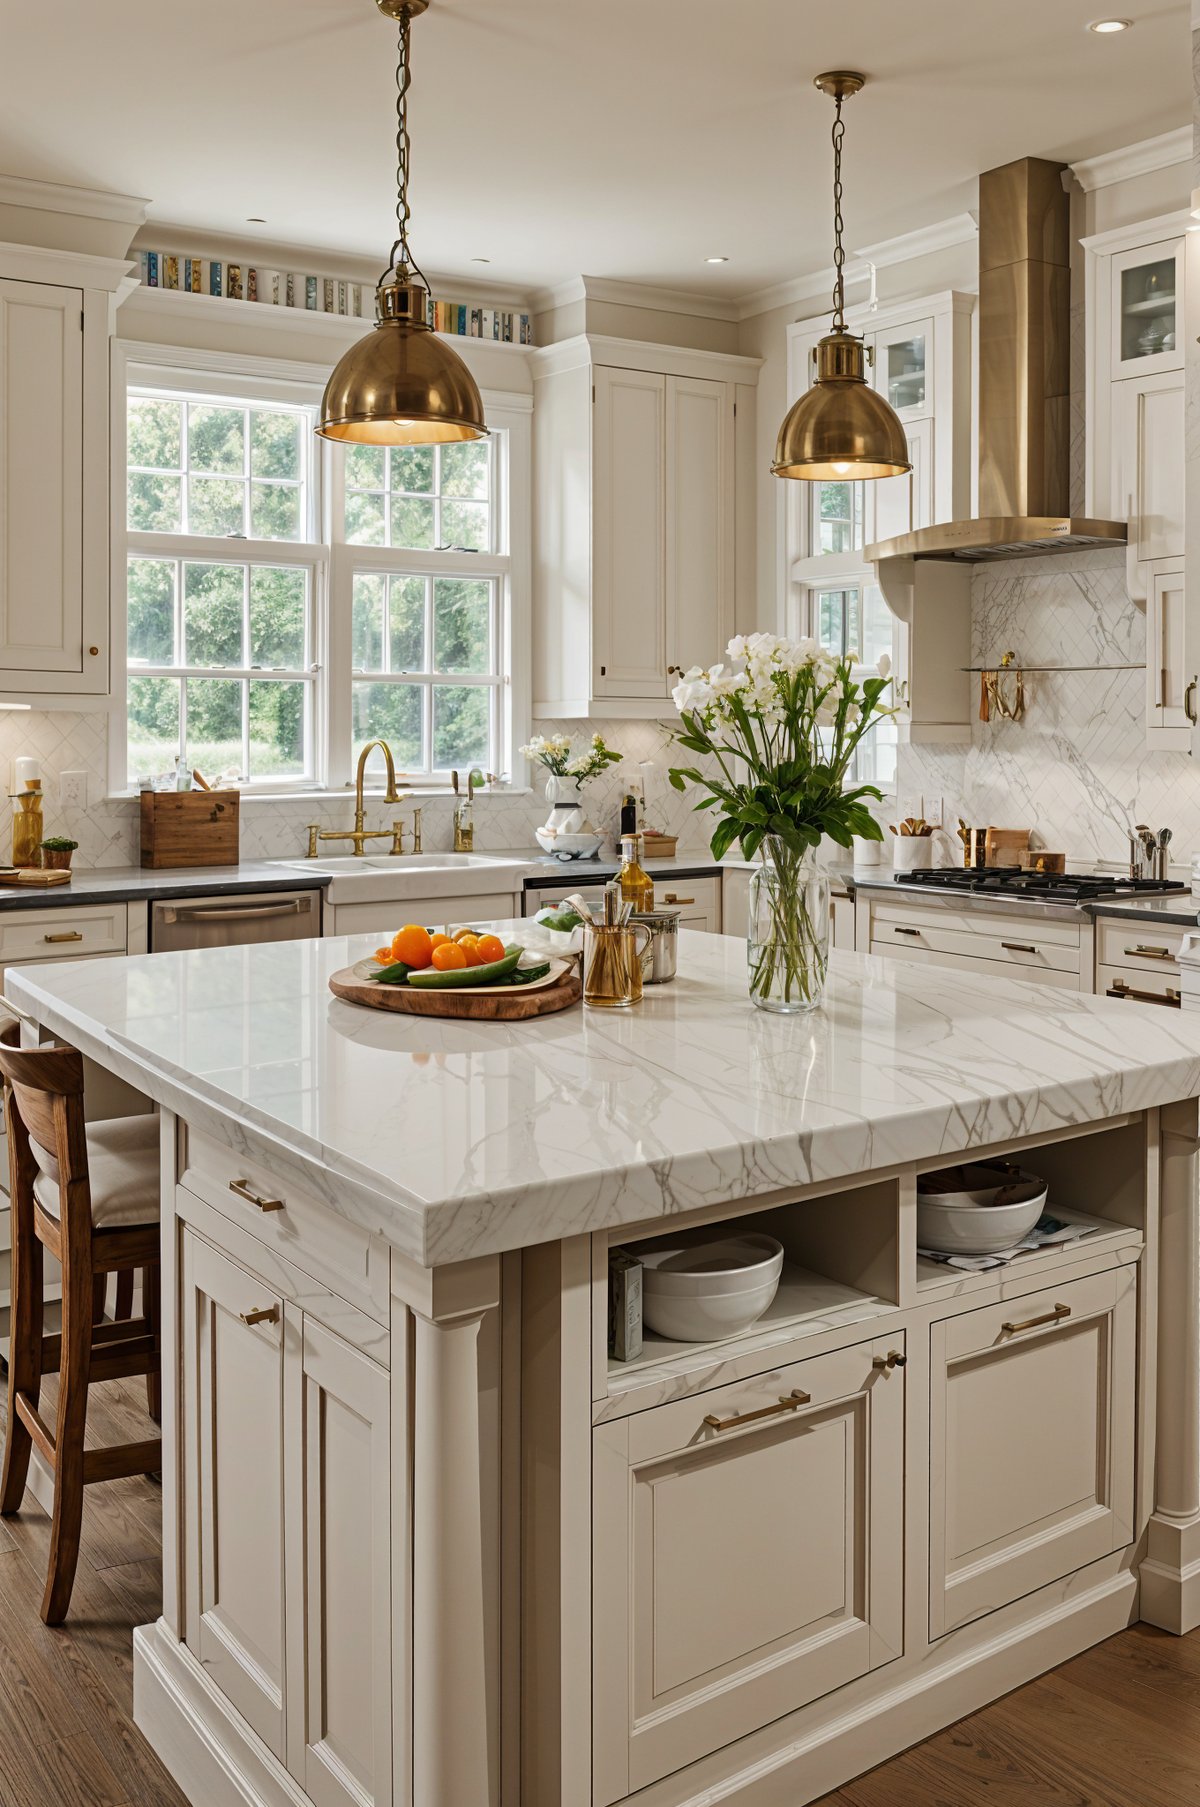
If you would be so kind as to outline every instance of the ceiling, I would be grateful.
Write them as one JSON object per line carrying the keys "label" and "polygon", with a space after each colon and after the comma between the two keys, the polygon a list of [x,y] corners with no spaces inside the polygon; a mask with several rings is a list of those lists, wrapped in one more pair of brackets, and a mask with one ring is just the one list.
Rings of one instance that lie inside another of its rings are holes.
{"label": "ceiling", "polygon": [[[1107,37],[1087,32],[1098,0],[913,0],[818,4],[796,0],[436,0],[413,28],[413,246],[428,269],[534,290],[582,273],[734,298],[830,264],[831,103],[811,88],[811,75],[827,67],[861,67],[871,80],[847,106],[846,230],[851,251],[973,207],[977,172],[1027,153],[1073,161],[1181,126],[1191,117],[1187,0],[1120,0],[1135,29]],[[285,244],[384,257],[393,236],[394,29],[367,0],[54,0],[0,0],[0,172],[150,197],[152,218]]]}

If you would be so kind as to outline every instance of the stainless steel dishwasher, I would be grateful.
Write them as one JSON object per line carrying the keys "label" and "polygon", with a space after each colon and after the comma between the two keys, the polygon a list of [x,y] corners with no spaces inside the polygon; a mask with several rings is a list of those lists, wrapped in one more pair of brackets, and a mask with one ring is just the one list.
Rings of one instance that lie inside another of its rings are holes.
{"label": "stainless steel dishwasher", "polygon": [[152,952],[253,944],[316,937],[321,934],[321,893],[319,888],[178,899],[153,903],[149,928],[150,948]]}

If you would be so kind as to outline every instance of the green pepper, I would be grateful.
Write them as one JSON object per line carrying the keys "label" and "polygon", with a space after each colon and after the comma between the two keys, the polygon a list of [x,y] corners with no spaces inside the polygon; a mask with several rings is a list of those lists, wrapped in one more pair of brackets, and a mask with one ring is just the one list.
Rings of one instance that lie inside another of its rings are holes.
{"label": "green pepper", "polygon": [[395,963],[382,968],[374,976],[375,982],[397,985],[406,983],[412,969],[403,963]]}

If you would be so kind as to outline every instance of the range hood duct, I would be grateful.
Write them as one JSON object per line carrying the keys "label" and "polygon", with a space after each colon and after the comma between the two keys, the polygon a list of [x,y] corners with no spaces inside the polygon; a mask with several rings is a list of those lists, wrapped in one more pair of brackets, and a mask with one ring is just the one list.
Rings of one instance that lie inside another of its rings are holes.
{"label": "range hood duct", "polygon": [[1070,390],[1070,254],[1069,199],[1062,185],[1063,165],[1030,157],[982,174],[979,189],[979,518],[935,525],[868,547],[867,556],[876,562],[893,557],[997,559],[1125,543],[1125,524],[1072,517],[1069,512]]}

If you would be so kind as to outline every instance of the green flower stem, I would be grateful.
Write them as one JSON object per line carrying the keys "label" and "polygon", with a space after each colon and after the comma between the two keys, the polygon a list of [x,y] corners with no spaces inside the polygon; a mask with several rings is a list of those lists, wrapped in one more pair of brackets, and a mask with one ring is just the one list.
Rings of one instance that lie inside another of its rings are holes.
{"label": "green flower stem", "polygon": [[[792,855],[783,845],[764,845],[749,939],[750,996],[765,1002],[776,1000],[789,1007],[810,1007],[820,999],[824,988],[828,961],[828,917],[823,927],[813,920],[808,898],[809,884],[817,875],[809,857]],[[761,922],[764,889],[766,894],[766,925]]]}

